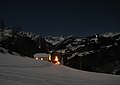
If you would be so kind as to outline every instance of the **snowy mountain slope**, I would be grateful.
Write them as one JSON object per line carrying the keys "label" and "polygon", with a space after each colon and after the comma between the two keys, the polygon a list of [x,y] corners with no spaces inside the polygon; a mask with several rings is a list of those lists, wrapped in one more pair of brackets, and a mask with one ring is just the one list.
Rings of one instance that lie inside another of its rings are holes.
{"label": "snowy mountain slope", "polygon": [[[63,64],[70,67],[78,69],[82,69],[82,70],[98,72],[107,73],[113,74],[120,75],[120,59],[119,55],[120,51],[120,33],[118,32],[119,33],[115,32],[117,33],[109,33],[99,34],[101,35],[96,34],[82,38],[74,36],[69,36],[65,38],[61,41],[58,40],[59,44],[58,42],[54,47],[53,50],[57,51],[63,58]],[[51,44],[53,43],[51,42],[50,42]]]}
{"label": "snowy mountain slope", "polygon": [[120,76],[104,74],[95,73],[82,71],[81,70],[77,70],[61,65],[56,65],[48,62],[42,61],[37,61],[33,59],[11,55],[6,53],[7,54],[0,54],[0,85],[120,85]]}
{"label": "snowy mountain slope", "polygon": [[52,43],[50,44],[55,45],[64,40],[64,37],[60,36],[62,37],[58,37],[48,36],[49,37],[44,37],[46,41],[47,42]]}
{"label": "snowy mountain slope", "polygon": [[109,73],[113,74],[120,75],[120,36],[120,32],[113,33],[111,32],[106,33],[98,35],[99,34],[96,34],[82,38],[81,38],[77,36],[73,36],[63,37],[64,36],[57,37],[53,36],[43,37],[39,35],[36,35],[31,32],[25,32],[21,31],[21,32],[13,30],[14,29],[4,29],[4,30],[0,32],[0,46],[8,50],[9,53],[13,54],[14,51],[22,56],[34,57],[33,56],[34,54],[42,52],[45,53],[52,52],[54,53],[55,51],[58,52],[63,59],[62,59],[63,64],[70,67],[78,69],[82,69],[82,70],[98,72]]}
{"label": "snowy mountain slope", "polygon": [[105,37],[113,37],[117,35],[120,35],[120,32],[107,32],[103,34],[100,34]]}

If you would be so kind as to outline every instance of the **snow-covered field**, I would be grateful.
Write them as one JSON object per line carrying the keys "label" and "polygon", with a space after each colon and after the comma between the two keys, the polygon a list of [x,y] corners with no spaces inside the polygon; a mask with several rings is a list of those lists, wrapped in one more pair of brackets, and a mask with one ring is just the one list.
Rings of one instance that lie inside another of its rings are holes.
{"label": "snow-covered field", "polygon": [[0,52],[0,85],[120,85],[120,76],[115,75],[103,74],[99,73],[87,72],[70,68],[62,65],[56,65],[48,62],[42,61],[36,61],[36,60],[25,57],[23,57],[12,55],[5,53],[7,54],[1,54]]}

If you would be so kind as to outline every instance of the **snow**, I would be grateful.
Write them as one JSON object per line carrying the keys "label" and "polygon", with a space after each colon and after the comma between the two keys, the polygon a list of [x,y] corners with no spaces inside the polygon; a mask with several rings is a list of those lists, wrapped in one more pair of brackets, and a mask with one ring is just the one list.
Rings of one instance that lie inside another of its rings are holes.
{"label": "snow", "polygon": [[73,55],[67,58],[68,60],[76,56],[77,54],[78,53],[73,53],[75,54],[71,54]]}
{"label": "snow", "polygon": [[70,44],[69,43],[66,47],[72,50],[73,51],[74,51],[79,48],[82,47],[86,46],[85,45],[81,45],[73,46]]}
{"label": "snow", "polygon": [[52,44],[53,45],[55,45],[64,40],[64,37],[60,36],[62,37],[58,37],[48,36],[50,37],[45,37],[46,42],[48,42]]}
{"label": "snow", "polygon": [[81,57],[85,55],[87,55],[91,53],[93,53],[93,51],[88,51],[90,52],[87,51],[83,52],[79,52],[81,53],[77,52],[73,54],[71,54],[73,55],[67,58],[69,60],[76,56],[77,55]]}
{"label": "snow", "polygon": [[120,76],[107,74],[98,73],[88,72],[83,71],[74,69],[61,65],[56,65],[46,61],[37,61],[33,59],[25,57],[15,56],[17,55],[4,54],[0,53],[0,85],[120,85]]}
{"label": "snow", "polygon": [[107,37],[112,37],[117,35],[120,34],[119,32],[113,32],[115,33],[111,32],[107,32],[103,34],[102,35],[102,36]]}
{"label": "snow", "polygon": [[72,49],[74,47],[70,44],[69,44],[65,47]]}
{"label": "snow", "polygon": [[79,38],[77,38],[76,41],[79,42],[82,40]]}
{"label": "snow", "polygon": [[48,57],[48,54],[46,53],[37,53],[32,56],[36,57]]}

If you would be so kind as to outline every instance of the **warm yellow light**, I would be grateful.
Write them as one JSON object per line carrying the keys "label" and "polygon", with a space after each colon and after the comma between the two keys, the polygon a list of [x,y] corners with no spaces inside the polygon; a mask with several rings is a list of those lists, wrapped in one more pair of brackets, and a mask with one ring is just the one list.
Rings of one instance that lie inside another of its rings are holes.
{"label": "warm yellow light", "polygon": [[51,62],[51,55],[49,53],[48,57]]}
{"label": "warm yellow light", "polygon": [[54,64],[60,64],[60,62],[58,60],[57,63]]}
{"label": "warm yellow light", "polygon": [[36,57],[36,60],[38,60],[38,57]]}
{"label": "warm yellow light", "polygon": [[40,60],[43,60],[43,58],[40,58]]}
{"label": "warm yellow light", "polygon": [[55,57],[55,61],[58,61],[58,57],[56,55]]}
{"label": "warm yellow light", "polygon": [[55,59],[56,63],[54,64],[60,64],[59,60],[57,56],[55,56]]}

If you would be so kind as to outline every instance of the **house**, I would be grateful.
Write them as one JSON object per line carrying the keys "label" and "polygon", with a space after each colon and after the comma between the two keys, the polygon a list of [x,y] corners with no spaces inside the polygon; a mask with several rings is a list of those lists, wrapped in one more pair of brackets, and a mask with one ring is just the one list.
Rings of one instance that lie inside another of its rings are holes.
{"label": "house", "polygon": [[37,53],[33,55],[34,59],[39,60],[49,61],[55,64],[61,64],[60,60],[61,61],[59,54],[58,56],[58,54],[54,54],[50,55],[52,54],[42,53]]}
{"label": "house", "polygon": [[46,53],[37,53],[33,55],[34,59],[39,60],[51,61],[51,55]]}

